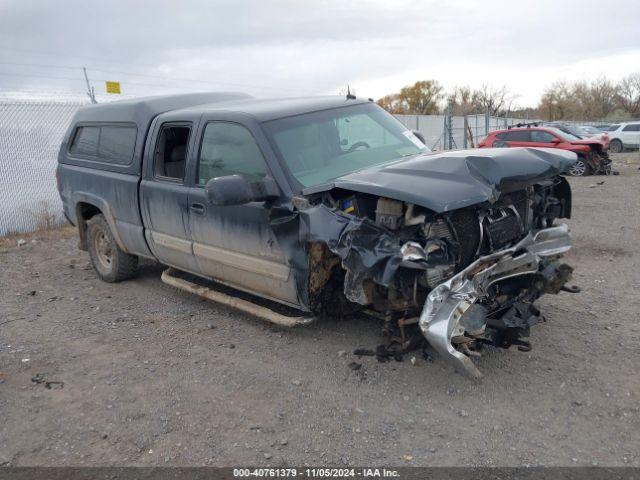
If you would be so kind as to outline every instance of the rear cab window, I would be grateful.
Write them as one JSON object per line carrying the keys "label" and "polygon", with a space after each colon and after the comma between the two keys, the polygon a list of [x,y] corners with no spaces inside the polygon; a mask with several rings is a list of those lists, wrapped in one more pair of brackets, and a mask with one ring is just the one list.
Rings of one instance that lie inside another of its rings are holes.
{"label": "rear cab window", "polygon": [[120,165],[130,165],[133,159],[137,135],[137,129],[135,125],[117,125],[106,124],[102,125],[80,125],[76,127],[69,149],[69,154],[74,157],[87,160]]}

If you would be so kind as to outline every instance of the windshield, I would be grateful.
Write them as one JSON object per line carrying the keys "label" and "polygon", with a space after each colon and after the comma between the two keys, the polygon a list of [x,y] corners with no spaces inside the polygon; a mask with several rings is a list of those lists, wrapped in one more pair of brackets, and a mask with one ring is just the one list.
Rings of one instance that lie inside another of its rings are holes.
{"label": "windshield", "polygon": [[427,147],[410,131],[391,115],[373,103],[370,103],[315,112],[266,122],[264,128],[278,154],[295,178],[305,187],[318,185],[345,174],[370,167],[387,163],[406,157],[429,151]]}
{"label": "windshield", "polygon": [[559,137],[570,141],[581,140],[581,138],[580,137],[569,132],[564,129],[566,127],[562,127],[562,129],[554,127],[549,127],[549,130],[554,132]]}
{"label": "windshield", "polygon": [[619,124],[615,124],[610,126],[605,130],[608,131],[613,131],[617,130],[620,126]]}

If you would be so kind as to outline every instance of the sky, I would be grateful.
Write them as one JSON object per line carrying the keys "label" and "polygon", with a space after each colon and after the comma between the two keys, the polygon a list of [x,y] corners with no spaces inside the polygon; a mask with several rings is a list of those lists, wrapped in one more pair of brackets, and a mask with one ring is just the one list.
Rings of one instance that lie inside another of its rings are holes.
{"label": "sky", "polygon": [[105,80],[120,81],[124,97],[191,91],[243,91],[259,97],[272,97],[333,94],[345,91],[347,85],[360,96],[378,98],[422,79],[437,79],[448,91],[459,85],[507,87],[520,107],[535,106],[545,88],[556,81],[591,80],[603,75],[614,81],[640,69],[640,0],[531,0],[527,1],[397,0],[375,1],[323,0],[305,1],[270,0],[256,1],[239,0],[67,1],[0,0],[0,91],[85,91],[84,65],[98,96],[105,93]]}

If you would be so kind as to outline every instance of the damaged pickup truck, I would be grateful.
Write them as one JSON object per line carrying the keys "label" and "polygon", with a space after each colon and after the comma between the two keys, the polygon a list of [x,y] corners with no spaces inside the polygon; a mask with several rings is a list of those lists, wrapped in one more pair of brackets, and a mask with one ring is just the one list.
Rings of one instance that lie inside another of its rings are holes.
{"label": "damaged pickup truck", "polygon": [[168,266],[162,281],[280,324],[297,325],[318,318],[364,312],[384,320],[385,350],[393,356],[428,344],[463,373],[481,376],[471,360],[484,345],[528,347],[529,328],[542,318],[534,303],[542,294],[564,291],[573,269],[559,260],[571,248],[568,227],[556,220],[571,216],[571,189],[562,174],[577,161],[574,153],[549,149],[517,148],[431,153],[417,135],[371,101],[350,96],[258,101],[244,94],[216,93],[154,97],[84,107],[77,112],[61,146],[57,178],[66,217],[79,228],[80,248],[88,250],[98,277],[114,283],[134,276],[139,258],[151,258]]}

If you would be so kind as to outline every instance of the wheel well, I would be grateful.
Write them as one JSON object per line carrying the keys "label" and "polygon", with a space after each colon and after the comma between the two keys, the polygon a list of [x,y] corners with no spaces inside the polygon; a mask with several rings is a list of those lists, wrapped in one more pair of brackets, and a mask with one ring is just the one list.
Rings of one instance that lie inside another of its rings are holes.
{"label": "wheel well", "polygon": [[587,167],[593,170],[595,166],[592,159],[590,155],[587,154],[582,152],[578,152],[577,154],[578,158],[579,159],[583,161]]}
{"label": "wheel well", "polygon": [[76,206],[76,213],[79,236],[80,240],[79,245],[79,249],[87,251],[87,245],[86,236],[87,228],[87,221],[97,214],[101,214],[102,212],[99,208],[91,204],[83,202],[79,202]]}

